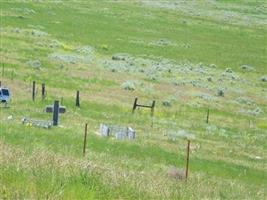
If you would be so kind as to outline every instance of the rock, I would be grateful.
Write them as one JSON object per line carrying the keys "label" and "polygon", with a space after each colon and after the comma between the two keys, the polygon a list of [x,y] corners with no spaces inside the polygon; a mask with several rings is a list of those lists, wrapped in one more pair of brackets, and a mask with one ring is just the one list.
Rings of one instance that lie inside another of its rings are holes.
{"label": "rock", "polygon": [[12,120],[13,118],[13,116],[11,115],[7,117],[8,120]]}
{"label": "rock", "polygon": [[237,99],[236,100],[239,104],[254,105],[256,104],[255,101],[252,100],[244,97],[240,97]]}
{"label": "rock", "polygon": [[195,139],[195,135],[184,130],[179,130],[176,134],[177,137],[183,138],[188,140],[192,140]]}
{"label": "rock", "polygon": [[121,86],[124,90],[128,90],[132,91],[136,89],[136,82],[134,81],[128,81],[124,82]]}
{"label": "rock", "polygon": [[21,29],[19,28],[15,28],[14,27],[13,32],[18,33],[22,32],[21,31]]}
{"label": "rock", "polygon": [[212,82],[212,77],[208,77],[207,80],[210,82]]}
{"label": "rock", "polygon": [[178,180],[182,180],[185,179],[185,170],[176,168],[174,167],[170,167],[167,172],[167,174],[170,178],[174,178]]}
{"label": "rock", "polygon": [[224,90],[222,89],[218,89],[217,92],[217,96],[224,97]]}
{"label": "rock", "polygon": [[112,60],[119,61],[126,61],[128,59],[129,55],[125,54],[116,54],[112,56]]}
{"label": "rock", "polygon": [[27,64],[36,69],[40,69],[41,65],[41,64],[40,60],[30,60],[32,61],[28,61]]}
{"label": "rock", "polygon": [[243,70],[248,71],[254,71],[255,70],[254,67],[247,65],[242,65],[239,67]]}
{"label": "rock", "polygon": [[267,82],[267,76],[263,76],[262,78],[261,76],[261,81],[263,82]]}
{"label": "rock", "polygon": [[171,107],[171,101],[167,100],[164,100],[162,103],[163,106],[167,107]]}
{"label": "rock", "polygon": [[48,35],[48,33],[38,30],[34,30],[34,28],[31,32],[32,35],[37,37],[46,36]]}
{"label": "rock", "polygon": [[214,68],[218,67],[214,64],[210,64],[209,67]]}
{"label": "rock", "polygon": [[256,107],[252,112],[253,115],[258,115],[264,112],[262,110],[260,107]]}
{"label": "rock", "polygon": [[225,72],[228,73],[233,73],[232,69],[230,68],[226,68]]}
{"label": "rock", "polygon": [[94,48],[90,46],[84,46],[80,47],[74,50],[78,53],[83,54],[93,54],[94,52]]}
{"label": "rock", "polygon": [[160,46],[175,46],[177,45],[173,42],[167,39],[163,38],[160,39],[155,41],[154,41],[148,44],[151,44],[149,45]]}

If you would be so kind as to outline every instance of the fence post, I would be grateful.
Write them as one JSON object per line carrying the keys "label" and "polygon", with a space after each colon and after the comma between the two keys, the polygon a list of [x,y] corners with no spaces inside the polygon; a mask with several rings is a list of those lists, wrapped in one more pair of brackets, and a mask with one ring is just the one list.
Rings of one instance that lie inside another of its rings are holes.
{"label": "fence post", "polygon": [[80,102],[79,91],[77,91],[76,96],[76,106],[79,107],[80,107]]}
{"label": "fence post", "polygon": [[32,90],[32,100],[35,101],[35,93],[36,87],[36,83],[37,82],[33,81]]}
{"label": "fence post", "polygon": [[134,104],[133,105],[132,112],[133,114],[135,110],[137,105],[138,98],[135,98]]}
{"label": "fence post", "polygon": [[207,114],[206,122],[208,125],[209,121],[209,115],[210,111],[208,107]]}
{"label": "fence post", "polygon": [[84,141],[83,152],[83,156],[85,156],[86,150],[87,134],[87,129],[88,125],[86,122],[85,126],[84,135]]}
{"label": "fence post", "polygon": [[186,166],[186,175],[185,176],[187,181],[188,176],[189,166],[189,160],[190,146],[190,140],[188,140],[187,149],[187,153]]}
{"label": "fence post", "polygon": [[54,100],[53,113],[53,126],[57,126],[58,124],[59,109],[59,102],[57,99],[55,102]]}
{"label": "fence post", "polygon": [[151,107],[151,117],[155,116],[154,115],[154,110],[156,101],[154,99]]}
{"label": "fence post", "polygon": [[42,83],[42,100],[44,100],[46,95],[45,92],[46,94],[45,87],[45,83]]}

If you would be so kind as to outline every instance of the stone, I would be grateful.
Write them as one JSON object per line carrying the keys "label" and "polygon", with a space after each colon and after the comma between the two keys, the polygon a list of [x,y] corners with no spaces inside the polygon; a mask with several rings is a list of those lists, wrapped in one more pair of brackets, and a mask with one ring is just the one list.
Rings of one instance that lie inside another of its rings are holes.
{"label": "stone", "polygon": [[128,135],[124,132],[123,131],[115,133],[115,138],[118,140],[124,140],[127,136]]}
{"label": "stone", "polygon": [[132,140],[135,139],[135,131],[130,127],[129,126],[127,131],[129,132],[127,132],[128,138],[128,139]]}
{"label": "stone", "polygon": [[104,124],[100,124],[100,130],[99,131],[101,136],[108,137],[110,134],[110,130],[108,126]]}
{"label": "stone", "polygon": [[37,127],[49,129],[51,128],[53,124],[52,121],[48,121],[40,120],[30,119],[25,117],[23,118],[22,118],[21,122],[27,126],[30,127],[34,126]]}
{"label": "stone", "polygon": [[247,65],[241,65],[240,68],[245,71],[254,71],[255,70],[254,67]]}
{"label": "stone", "polygon": [[261,76],[261,81],[263,82],[267,82],[267,76],[263,76],[262,78]]}
{"label": "stone", "polygon": [[222,97],[224,97],[224,90],[222,89],[218,89],[217,92],[217,96]]}
{"label": "stone", "polygon": [[167,172],[167,174],[170,178],[174,178],[178,180],[182,180],[185,179],[185,170],[176,168],[174,167],[170,167]]}
{"label": "stone", "polygon": [[8,120],[12,120],[13,118],[13,116],[11,115],[7,117]]}
{"label": "stone", "polygon": [[124,90],[128,90],[132,91],[136,89],[136,82],[134,81],[127,81],[125,82],[121,85]]}
{"label": "stone", "polygon": [[225,72],[228,73],[233,73],[232,69],[230,68],[226,68]]}
{"label": "stone", "polygon": [[40,69],[41,65],[41,64],[40,60],[31,60],[27,62],[27,64],[36,69]]}

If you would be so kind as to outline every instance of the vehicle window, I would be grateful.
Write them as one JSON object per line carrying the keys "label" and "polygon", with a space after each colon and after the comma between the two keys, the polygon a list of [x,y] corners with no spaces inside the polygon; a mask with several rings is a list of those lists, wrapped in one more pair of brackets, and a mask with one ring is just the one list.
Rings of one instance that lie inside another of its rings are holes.
{"label": "vehicle window", "polygon": [[3,95],[8,96],[9,96],[9,91],[5,89],[2,89],[2,91]]}

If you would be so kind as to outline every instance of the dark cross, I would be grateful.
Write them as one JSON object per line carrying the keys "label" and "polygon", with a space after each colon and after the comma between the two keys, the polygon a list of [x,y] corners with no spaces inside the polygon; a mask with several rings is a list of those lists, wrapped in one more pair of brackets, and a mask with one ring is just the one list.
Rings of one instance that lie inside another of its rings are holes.
{"label": "dark cross", "polygon": [[53,113],[53,125],[56,126],[58,125],[58,122],[59,114],[64,113],[66,112],[66,108],[63,106],[59,106],[59,102],[57,99],[54,103],[54,105],[46,106],[45,112],[49,113]]}

